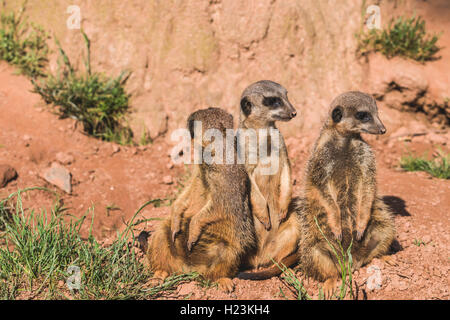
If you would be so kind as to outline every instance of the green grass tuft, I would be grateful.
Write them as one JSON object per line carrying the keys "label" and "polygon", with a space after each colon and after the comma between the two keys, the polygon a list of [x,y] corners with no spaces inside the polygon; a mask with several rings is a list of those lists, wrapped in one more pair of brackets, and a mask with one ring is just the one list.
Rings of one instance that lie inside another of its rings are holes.
{"label": "green grass tuft", "polygon": [[[297,294],[297,300],[311,300],[311,298],[308,294],[307,290],[305,289],[303,285],[303,281],[301,281],[296,277],[294,273],[283,264],[279,264],[274,260],[272,258],[272,261],[282,272],[281,278],[290,286],[294,289]],[[283,297],[285,297],[284,293],[280,287],[280,292]]]}
{"label": "green grass tuft", "polygon": [[414,239],[413,244],[419,247],[423,245],[424,247],[426,244],[423,240],[419,239]]}
{"label": "green grass tuft", "polygon": [[58,107],[57,112],[62,118],[72,118],[82,123],[84,131],[88,134],[103,140],[115,142],[123,145],[132,144],[132,130],[125,124],[126,117],[129,113],[129,96],[124,87],[130,75],[130,72],[123,72],[116,78],[111,78],[101,73],[93,72],[91,66],[90,41],[86,34],[82,31],[87,51],[87,57],[85,61],[85,71],[81,72],[73,67],[67,55],[60,45],[59,41],[55,39],[60,55],[58,62],[58,70],[56,75],[49,73],[46,78],[40,81],[33,81],[34,91],[42,96],[46,103],[51,104]]}
{"label": "green grass tuft", "polygon": [[346,297],[348,292],[351,298],[353,298],[353,285],[352,274],[353,260],[352,256],[351,251],[353,240],[345,251],[338,240],[339,247],[337,250],[333,245],[327,238],[323,232],[319,225],[316,216],[315,218],[315,222],[320,232],[332,250],[334,255],[337,259],[341,272],[341,284],[338,298],[342,300]]}
{"label": "green grass tuft", "polygon": [[33,78],[44,76],[44,69],[48,61],[47,56],[49,51],[46,43],[47,35],[41,27],[33,24],[30,25],[23,19],[24,7],[18,12],[12,12],[8,14],[2,12],[0,16],[0,59],[18,67],[21,73]]}
{"label": "green grass tuft", "polygon": [[362,32],[357,35],[359,51],[362,55],[372,51],[378,51],[390,58],[396,56],[400,56],[416,60],[416,61],[423,62],[434,59],[436,54],[440,50],[436,43],[441,35],[435,34],[431,35],[427,33],[425,26],[425,21],[420,17],[414,17],[409,18],[399,17],[390,21],[388,26],[385,30],[372,29],[367,32]]}
{"label": "green grass tuft", "polygon": [[[82,239],[79,234],[81,227],[85,221],[86,215],[79,219],[70,219],[65,210],[57,201],[49,213],[43,210],[39,213],[23,209],[22,194],[32,190],[46,190],[41,188],[31,188],[19,191],[0,201],[0,220],[3,224],[3,229],[0,233],[0,299],[154,299],[171,292],[182,282],[196,280],[199,276],[195,273],[170,276],[163,284],[149,288],[144,285],[151,275],[137,257],[133,245],[135,240],[131,228],[136,225],[134,219],[150,201],[143,205],[135,214],[125,229],[110,246],[104,246],[92,236],[92,222],[88,239]],[[69,271],[70,266],[80,267],[81,283],[80,289],[69,290],[65,283],[71,275]]]}
{"label": "green grass tuft", "polygon": [[400,161],[400,166],[406,171],[423,171],[427,172],[433,176],[442,179],[450,179],[450,155],[445,155],[441,153],[437,157],[432,160],[426,160],[425,156],[421,157],[417,157],[411,154],[407,156],[403,156]]}

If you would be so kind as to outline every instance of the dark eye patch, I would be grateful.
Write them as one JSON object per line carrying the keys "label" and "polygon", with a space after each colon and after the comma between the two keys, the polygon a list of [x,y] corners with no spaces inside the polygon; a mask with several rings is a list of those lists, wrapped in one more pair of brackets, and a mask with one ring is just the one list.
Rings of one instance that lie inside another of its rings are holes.
{"label": "dark eye patch", "polygon": [[338,106],[334,108],[332,112],[332,118],[335,123],[337,123],[341,121],[343,115],[343,111],[341,106]]}
{"label": "dark eye patch", "polygon": [[371,114],[369,112],[365,112],[361,111],[363,112],[357,112],[355,115],[355,117],[356,119],[361,121],[362,122],[369,122],[372,118]]}
{"label": "dark eye patch", "polygon": [[275,108],[281,107],[283,104],[282,100],[278,97],[264,97],[262,102],[264,106]]}

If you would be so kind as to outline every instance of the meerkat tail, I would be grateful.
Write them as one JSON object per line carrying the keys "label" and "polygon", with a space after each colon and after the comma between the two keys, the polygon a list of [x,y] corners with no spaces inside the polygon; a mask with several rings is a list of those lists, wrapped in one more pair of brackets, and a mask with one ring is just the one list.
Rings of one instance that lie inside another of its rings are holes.
{"label": "meerkat tail", "polygon": [[[265,280],[280,275],[282,271],[279,266],[276,265],[264,270],[256,272],[242,272],[237,275],[237,279],[248,280]],[[281,266],[290,267],[298,261],[298,257],[296,253],[294,253],[282,259],[282,260],[277,264]]]}

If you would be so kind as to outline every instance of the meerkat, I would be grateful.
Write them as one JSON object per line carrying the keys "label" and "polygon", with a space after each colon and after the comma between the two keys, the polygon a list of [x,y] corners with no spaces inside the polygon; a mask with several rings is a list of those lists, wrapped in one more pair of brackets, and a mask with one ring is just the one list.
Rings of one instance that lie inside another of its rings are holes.
{"label": "meerkat", "polygon": [[[195,244],[204,226],[218,218],[215,211],[218,208],[224,208],[231,207],[225,213],[234,214],[243,214],[242,210],[238,210],[232,207],[233,194],[227,194],[236,191],[229,188],[227,184],[235,178],[239,181],[242,180],[241,171],[245,167],[241,165],[236,165],[236,153],[233,145],[232,150],[226,150],[224,143],[225,136],[228,134],[227,129],[231,131],[234,146],[235,141],[233,127],[233,117],[229,114],[222,110],[217,108],[208,108],[210,109],[200,110],[194,113],[189,117],[188,122],[192,140],[195,145],[194,132],[194,124],[196,120],[201,124],[203,132],[210,129],[217,130],[221,133],[222,141],[222,149],[226,152],[231,151],[232,159],[231,164],[226,164],[226,155],[222,152],[222,164],[209,164],[205,161],[200,164],[194,164],[192,177],[192,181],[203,181],[208,190],[207,198],[208,200],[204,207],[194,216],[191,219],[189,228],[188,245],[188,251]],[[175,242],[176,235],[180,232],[182,216],[188,205],[192,192],[192,187],[196,184],[191,182],[189,185],[175,201],[172,207],[171,219],[172,239]],[[255,193],[251,199],[253,213],[266,228],[269,228],[269,217],[267,206],[258,204],[265,202],[263,198],[258,199],[259,195]],[[203,150],[211,143],[204,134],[199,140],[198,149]],[[216,150],[212,150],[211,156],[215,155]],[[219,216],[224,213],[219,212]]]}
{"label": "meerkat", "polygon": [[[296,214],[291,214],[290,206],[292,194],[291,167],[283,137],[279,133],[276,150],[278,165],[277,170],[269,174],[265,171],[269,166],[260,154],[252,164],[250,157],[250,150],[247,144],[247,137],[248,133],[254,132],[258,141],[261,153],[261,148],[265,149],[268,157],[270,157],[274,145],[267,132],[279,132],[275,124],[276,121],[289,121],[298,114],[287,97],[287,90],[279,84],[272,81],[263,80],[252,84],[243,91],[240,102],[240,125],[237,133],[239,146],[245,151],[245,167],[250,178],[252,206],[260,208],[267,207],[269,214],[269,220],[268,224],[262,224],[259,219],[255,219],[255,227],[257,239],[257,252],[248,262],[248,267],[263,267],[272,264],[274,260],[278,262],[290,255],[295,254],[299,235],[298,220]],[[250,273],[241,273],[239,277],[245,279],[255,279]]]}
{"label": "meerkat", "polygon": [[[154,277],[162,279],[175,272],[196,271],[207,279],[218,282],[220,288],[225,291],[232,291],[234,286],[231,279],[237,272],[242,260],[254,250],[255,244],[254,226],[250,206],[250,183],[244,165],[207,163],[203,163],[195,166],[190,184],[181,194],[172,206],[171,219],[166,219],[150,238],[147,251],[149,266],[155,273]],[[216,108],[195,111],[188,119],[188,126],[191,136],[194,137],[194,121],[201,121],[203,131],[213,128],[225,133],[226,129],[233,129],[233,117],[223,110]],[[232,148],[236,148],[234,138]]]}
{"label": "meerkat", "polygon": [[391,212],[377,195],[375,158],[370,146],[362,138],[360,133],[383,134],[387,131],[379,118],[376,102],[370,95],[361,92],[352,91],[340,95],[332,101],[329,113],[309,159],[306,170],[304,194],[299,211],[301,233],[298,254],[301,267],[307,275],[324,282],[324,291],[329,297],[336,286],[337,279],[341,271],[331,244],[339,255],[341,246],[345,253],[350,245],[354,270],[369,262],[375,257],[386,255],[395,236],[395,229]]}

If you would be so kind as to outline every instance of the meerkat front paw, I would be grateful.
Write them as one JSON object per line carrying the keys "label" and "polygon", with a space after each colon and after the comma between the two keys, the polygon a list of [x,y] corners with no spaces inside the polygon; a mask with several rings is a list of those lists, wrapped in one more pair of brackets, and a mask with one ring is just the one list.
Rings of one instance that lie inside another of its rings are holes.
{"label": "meerkat front paw", "polygon": [[357,226],[356,229],[356,240],[359,241],[362,239],[366,228],[365,224],[364,226]]}
{"label": "meerkat front paw", "polygon": [[288,211],[288,208],[285,208],[281,210],[279,215],[278,218],[279,216],[279,221],[280,223],[286,219]]}
{"label": "meerkat front paw", "polygon": [[362,239],[364,233],[364,229],[363,231],[357,231],[356,234],[356,240],[359,241]]}
{"label": "meerkat front paw", "polygon": [[172,242],[175,242],[175,239],[177,235],[181,230],[181,220],[179,216],[176,216],[172,215],[171,222],[172,240]]}
{"label": "meerkat front paw", "polygon": [[332,228],[332,230],[331,230],[333,234],[338,241],[342,241],[342,230],[343,229],[335,227],[337,228]]}
{"label": "meerkat front paw", "polygon": [[258,220],[262,223],[266,230],[270,230],[271,229],[271,225],[270,216],[268,215],[264,217],[260,217]]}
{"label": "meerkat front paw", "polygon": [[198,240],[198,236],[197,239],[191,239],[189,238],[187,242],[187,248],[189,252],[190,252],[197,241]]}

